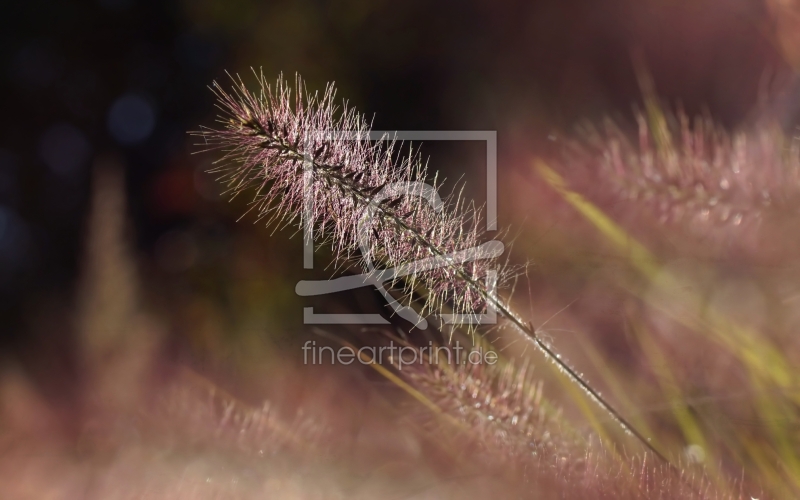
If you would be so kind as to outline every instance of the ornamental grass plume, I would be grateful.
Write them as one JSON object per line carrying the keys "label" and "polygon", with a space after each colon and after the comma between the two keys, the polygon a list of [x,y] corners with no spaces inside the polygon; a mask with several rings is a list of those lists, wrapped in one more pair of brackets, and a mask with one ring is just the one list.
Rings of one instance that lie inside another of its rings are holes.
{"label": "ornamental grass plume", "polygon": [[298,76],[294,95],[282,77],[272,88],[262,75],[258,76],[259,92],[251,92],[239,78],[230,93],[215,82],[213,89],[218,99],[221,128],[195,131],[208,149],[225,153],[215,169],[233,197],[254,188],[253,207],[259,217],[282,226],[290,225],[303,215],[303,223],[333,247],[336,261],[344,266],[359,252],[365,272],[374,274],[386,271],[375,271],[372,261],[397,270],[391,283],[410,301],[412,290],[420,290],[427,298],[423,311],[439,313],[445,305],[457,314],[471,314],[492,306],[520,334],[634,436],[659,457],[664,457],[541,338],[484,279],[503,249],[499,241],[480,245],[480,212],[457,196],[442,201],[435,192],[439,186],[435,176],[432,185],[423,184],[429,174],[417,154],[396,161],[396,142],[383,140],[370,143],[369,126],[363,117],[347,106],[340,112],[334,104],[335,90],[330,84],[322,96],[308,94]]}
{"label": "ornamental grass plume", "polygon": [[[485,467],[500,467],[507,475],[522,474],[538,456],[563,457],[568,451],[568,433],[561,425],[561,411],[544,399],[542,382],[532,376],[532,367],[528,364],[518,367],[508,361],[497,364],[448,363],[426,357],[425,361],[397,370],[398,375],[431,401],[445,414],[469,433],[469,439],[454,439],[453,447],[470,448],[473,453],[477,451],[478,461]],[[428,418],[424,420],[429,431],[439,437],[446,435],[445,420]]]}
{"label": "ornamental grass plume", "polygon": [[327,457],[331,432],[323,421],[304,415],[301,407],[293,416],[288,417],[267,400],[257,408],[238,399],[204,377],[185,367],[181,367],[167,384],[157,391],[146,411],[140,412],[147,428],[157,439],[167,443],[186,443],[207,449],[226,450],[251,458],[273,457],[281,455],[295,457]]}
{"label": "ornamental grass plume", "polygon": [[[295,96],[281,77],[273,90],[261,74],[259,94],[251,93],[240,79],[231,95],[215,82],[214,89],[224,115],[220,121],[225,127],[219,130],[204,130],[198,133],[211,149],[224,149],[223,163],[213,171],[221,173],[231,195],[235,196],[251,188],[257,189],[252,205],[260,218],[288,226],[304,213],[308,216],[303,224],[315,226],[317,234],[330,244],[339,263],[349,263],[359,250],[366,273],[374,270],[369,263],[381,262],[388,267],[406,266],[405,292],[410,292],[417,282],[429,293],[428,311],[438,311],[445,302],[457,313],[468,313],[485,307],[492,299],[485,285],[479,283],[493,264],[494,248],[480,246],[480,212],[456,196],[446,211],[436,191],[439,186],[435,178],[432,185],[423,184],[428,173],[417,155],[411,155],[396,166],[394,141],[370,142],[369,127],[364,118],[346,106],[340,113],[334,103],[335,89],[330,84],[322,97],[306,95],[302,80],[297,79]],[[468,262],[448,266],[451,253],[478,249]],[[431,267],[431,257],[441,265]]]}
{"label": "ornamental grass plume", "polygon": [[[752,260],[778,259],[796,255],[796,246],[781,236],[796,229],[794,222],[800,212],[800,139],[786,135],[777,122],[764,119],[731,133],[706,114],[691,119],[680,107],[674,113],[659,105],[650,77],[643,70],[641,76],[646,111],[636,113],[638,138],[633,140],[610,119],[600,128],[585,126],[582,140],[572,142],[567,146],[563,163],[571,167],[573,183],[589,194],[609,194],[614,204],[637,208],[628,211],[637,221],[649,217],[670,228],[681,230],[692,240],[700,240],[712,249],[730,248]],[[773,242],[770,249],[762,245],[765,238]]]}
{"label": "ornamental grass plume", "polygon": [[423,362],[407,365],[395,372],[439,408],[440,413],[425,412],[420,419],[431,439],[460,457],[475,457],[461,467],[493,472],[520,488],[516,495],[522,498],[673,499],[742,499],[743,480],[731,480],[722,488],[698,468],[681,467],[678,473],[667,464],[661,463],[649,452],[632,456],[605,448],[602,443],[569,426],[561,416],[561,411],[543,396],[542,383],[534,377],[531,365],[518,366],[504,359],[495,364],[448,363],[429,355]]}
{"label": "ornamental grass plume", "polygon": [[623,198],[648,204],[662,222],[678,222],[688,220],[706,225],[725,226],[745,226],[765,217],[765,212],[800,208],[800,141],[785,136],[779,129],[763,127],[750,132],[740,131],[732,134],[726,131],[709,117],[697,117],[693,121],[680,109],[670,120],[673,126],[651,120],[641,113],[637,114],[638,144],[632,144],[618,128],[609,123],[604,134],[590,136],[589,149],[599,149],[592,157],[599,159],[601,175],[609,180]]}

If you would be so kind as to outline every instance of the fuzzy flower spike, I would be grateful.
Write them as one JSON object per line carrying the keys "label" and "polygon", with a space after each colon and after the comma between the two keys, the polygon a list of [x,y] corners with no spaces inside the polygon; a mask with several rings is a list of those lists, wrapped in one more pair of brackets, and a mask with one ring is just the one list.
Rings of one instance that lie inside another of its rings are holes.
{"label": "fuzzy flower spike", "polygon": [[[251,93],[239,78],[230,94],[215,82],[213,89],[219,100],[221,129],[197,131],[208,149],[225,152],[216,169],[232,197],[255,187],[253,209],[270,223],[290,225],[302,216],[302,224],[332,246],[337,263],[346,264],[358,255],[371,284],[388,280],[409,299],[412,290],[422,290],[427,296],[425,311],[437,313],[446,305],[458,315],[471,315],[487,308],[494,309],[607,412],[657,456],[667,460],[545,342],[510,307],[485,278],[494,268],[496,258],[503,252],[500,242],[480,243],[480,215],[473,205],[466,205],[459,196],[443,202],[436,194],[438,183],[426,184],[427,170],[415,154],[399,162],[394,159],[395,141],[370,141],[370,127],[362,116],[346,106],[340,113],[333,101],[336,92],[330,84],[322,97],[306,94],[301,79],[297,79],[295,96],[282,78],[272,87],[259,75],[260,93]],[[392,271],[376,271],[373,261]],[[410,306],[394,307],[402,316]]]}

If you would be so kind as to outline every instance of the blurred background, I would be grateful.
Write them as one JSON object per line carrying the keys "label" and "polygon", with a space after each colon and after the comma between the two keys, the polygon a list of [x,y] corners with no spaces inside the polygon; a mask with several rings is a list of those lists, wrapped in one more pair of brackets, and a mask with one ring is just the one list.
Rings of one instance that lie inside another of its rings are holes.
{"label": "blurred background", "polygon": [[[298,363],[303,353],[295,347],[311,335],[302,324],[303,301],[293,293],[297,280],[330,276],[330,270],[303,271],[300,239],[289,230],[278,236],[245,213],[246,199],[229,203],[208,171],[216,155],[201,153],[187,132],[214,125],[216,111],[209,85],[215,80],[227,86],[230,72],[253,84],[252,67],[270,79],[301,74],[313,92],[335,81],[339,98],[349,101],[381,130],[497,130],[500,225],[519,238],[510,258],[519,265],[535,259],[537,250],[553,236],[543,205],[528,203],[535,190],[519,186],[532,157],[549,154],[554,138],[571,132],[582,119],[599,121],[608,115],[631,126],[631,109],[642,100],[631,53],[641,54],[663,100],[681,103],[689,115],[706,112],[731,128],[769,111],[790,131],[800,110],[792,69],[800,59],[795,38],[800,32],[796,7],[779,0],[573,0],[503,1],[269,0],[29,0],[4,3],[0,24],[0,359],[20,372],[59,411],[69,415],[78,405],[77,388],[92,377],[82,367],[91,358],[97,366],[157,351],[158,356],[216,370],[246,373],[270,359],[277,364]],[[431,169],[466,181],[468,194],[483,204],[482,168],[485,151],[480,143],[423,144]],[[557,275],[561,292],[549,289],[546,259],[541,281],[534,281],[532,297],[541,299],[538,323],[574,300],[574,283]],[[136,347],[107,338],[132,329],[139,332]],[[365,310],[382,307],[380,300],[367,292],[354,303]],[[595,301],[580,311],[603,316],[604,303]],[[353,304],[342,300],[323,304],[330,313]],[[609,340],[611,357],[620,340]]]}

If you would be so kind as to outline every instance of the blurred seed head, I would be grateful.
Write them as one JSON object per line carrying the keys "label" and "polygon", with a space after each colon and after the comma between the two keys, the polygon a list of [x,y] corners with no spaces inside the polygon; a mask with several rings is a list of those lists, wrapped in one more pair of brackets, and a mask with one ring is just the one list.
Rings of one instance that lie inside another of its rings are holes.
{"label": "blurred seed head", "polygon": [[[595,197],[610,196],[615,204],[626,208],[626,217],[639,222],[636,230],[648,232],[648,220],[654,220],[670,229],[716,248],[731,247],[743,250],[751,256],[770,254],[778,250],[766,246],[788,246],[778,228],[786,228],[800,213],[800,139],[789,137],[777,124],[765,120],[730,133],[708,116],[701,116],[691,119],[680,109],[673,116],[649,105],[649,112],[637,114],[638,135],[634,140],[608,119],[600,130],[590,125],[584,128],[583,139],[569,145],[564,161],[573,173],[574,183]],[[764,246],[764,238],[771,240]]]}

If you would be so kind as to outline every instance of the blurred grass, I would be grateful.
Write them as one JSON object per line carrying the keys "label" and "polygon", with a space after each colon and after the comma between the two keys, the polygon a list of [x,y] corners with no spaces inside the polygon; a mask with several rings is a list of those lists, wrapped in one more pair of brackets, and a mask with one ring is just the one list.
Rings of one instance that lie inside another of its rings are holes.
{"label": "blurred grass", "polygon": [[[646,288],[658,290],[659,294],[643,293],[641,287],[623,282],[615,283],[679,324],[696,334],[712,340],[715,345],[731,353],[745,367],[750,388],[756,396],[752,406],[757,411],[758,433],[753,438],[735,428],[719,426],[713,433],[722,435],[719,443],[708,427],[698,420],[688,404],[688,388],[682,386],[677,373],[682,367],[680,359],[676,359],[661,348],[657,338],[643,325],[634,319],[632,330],[655,378],[661,401],[679,402],[671,406],[671,420],[680,429],[680,439],[653,431],[639,418],[634,419],[641,431],[654,436],[655,443],[674,452],[692,444],[701,446],[706,456],[706,469],[718,486],[724,485],[721,463],[735,460],[744,471],[756,470],[765,483],[765,487],[779,498],[788,498],[800,492],[800,464],[798,460],[797,437],[792,430],[800,420],[798,408],[797,374],[790,359],[767,338],[753,329],[735,322],[680,283],[650,251],[595,205],[580,194],[568,188],[565,180],[542,160],[536,160],[533,166],[541,178],[601,234],[624,260],[647,282]],[[630,409],[636,406],[624,396],[630,383],[609,367],[592,347],[583,348],[617,397],[622,397],[624,408]],[[655,124],[664,123],[655,105],[648,108]],[[735,444],[744,451],[744,456],[730,452]],[[580,405],[590,419],[595,418],[585,405]],[[654,297],[670,299],[666,303]],[[669,141],[669,136],[665,135],[660,140]]]}

